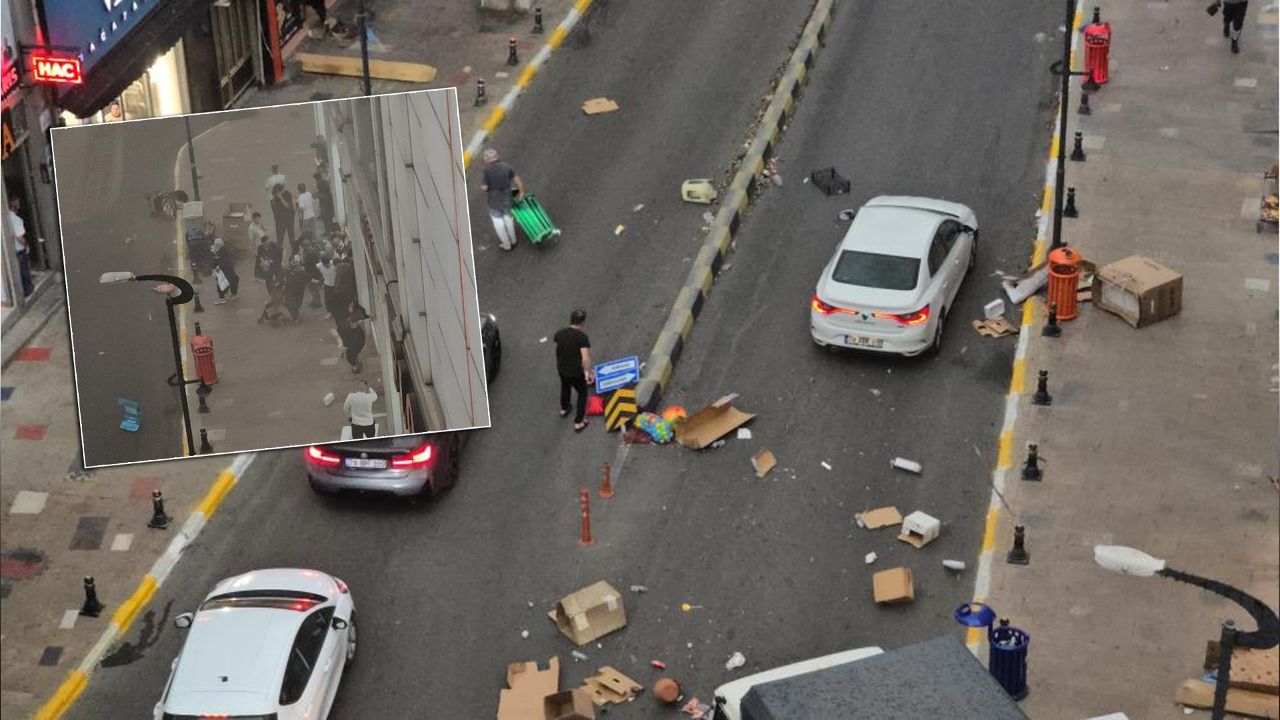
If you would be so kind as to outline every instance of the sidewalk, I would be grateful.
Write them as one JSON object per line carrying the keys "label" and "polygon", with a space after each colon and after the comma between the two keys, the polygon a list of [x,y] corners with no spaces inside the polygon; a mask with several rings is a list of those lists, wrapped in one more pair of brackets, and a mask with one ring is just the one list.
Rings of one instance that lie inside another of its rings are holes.
{"label": "sidewalk", "polygon": [[[370,336],[361,354],[363,372],[355,376],[343,358],[334,322],[325,318],[325,309],[311,309],[309,289],[300,312],[302,324],[273,326],[256,322],[269,296],[265,285],[253,279],[254,258],[246,245],[228,241],[234,249],[240,284],[239,299],[218,305],[214,279],[206,278],[197,286],[205,313],[185,312],[188,339],[196,336],[195,322],[213,342],[219,380],[208,400],[209,414],[195,413],[195,393],[191,393],[193,426],[197,443],[200,426],[206,429],[215,452],[246,451],[310,442],[338,440],[348,420],[342,406],[347,394],[356,389],[357,381],[365,378],[379,395],[374,411],[380,419],[383,414],[383,382],[377,348]],[[282,126],[281,110],[249,117],[239,115],[195,140],[206,219],[220,223],[231,202],[252,203],[274,238],[274,227],[264,184],[272,163],[278,163],[294,195],[298,181],[313,187],[314,151],[308,146],[315,134],[302,132],[312,113],[300,109]],[[190,174],[178,173],[182,188],[190,191]],[[326,407],[321,400],[333,392],[334,402]],[[387,424],[379,419],[380,430]]]}
{"label": "sidewalk", "polygon": [[[1220,19],[1206,17],[1204,3],[1149,2],[1104,4],[1101,16],[1114,27],[1110,83],[1091,97],[1092,116],[1079,117],[1074,83],[1068,132],[1083,131],[1086,162],[1067,162],[1067,185],[1076,188],[1080,218],[1064,220],[1064,240],[1100,266],[1139,253],[1183,273],[1184,294],[1182,314],[1138,330],[1087,303],[1056,340],[1039,335],[1044,303],[1038,298],[1010,456],[1004,495],[1013,511],[1002,510],[996,528],[989,605],[1030,634],[1029,695],[1022,705],[1032,718],[1087,718],[1121,711],[1132,719],[1183,717],[1172,696],[1182,680],[1202,677],[1206,641],[1218,639],[1221,622],[1233,618],[1242,631],[1255,625],[1233,602],[1169,579],[1121,576],[1093,562],[1094,544],[1132,545],[1168,561],[1170,567],[1222,580],[1277,607],[1280,501],[1269,477],[1277,474],[1277,352],[1276,235],[1254,232],[1265,172],[1276,160],[1276,7],[1250,3],[1240,56],[1230,54]],[[1039,443],[1045,477],[1039,484],[1018,479],[1028,443]],[[1007,565],[1015,517],[1025,526],[1029,566]],[[1049,371],[1050,408],[1030,405],[1037,370]]]}
{"label": "sidewalk", "polygon": [[[516,82],[531,59],[575,4],[574,0],[548,0],[531,4],[542,7],[544,34],[533,34],[533,12],[478,10],[476,0],[366,0],[366,6],[373,16],[369,24],[378,42],[370,44],[370,59],[425,63],[438,70],[434,82],[424,84],[372,79],[371,89],[376,94],[458,86],[463,141],[468,141]],[[362,79],[355,77],[303,73],[295,56],[286,61],[286,80],[275,86],[256,89],[239,102],[241,108],[357,96],[363,94]],[[330,36],[323,39],[305,38],[297,52],[359,57],[359,41],[347,46]],[[357,0],[340,0],[327,10],[329,15],[354,24]],[[473,104],[477,78],[486,80],[487,105],[477,107]],[[519,66],[506,65],[510,37],[517,38]]]}
{"label": "sidewalk", "polygon": [[[115,612],[134,590],[140,577],[168,544],[179,525],[226,464],[228,458],[202,458],[176,462],[148,463],[85,471],[81,463],[66,317],[60,314],[45,325],[4,370],[0,423],[0,559],[0,640],[0,660],[4,668],[4,689],[0,699],[0,716],[27,717],[48,697],[100,636]],[[82,577],[94,575],[104,610],[98,618],[76,617],[83,600]],[[167,513],[176,519],[168,530],[149,530],[152,490],[164,492]],[[147,608],[140,620],[154,623],[156,608]],[[125,646],[116,651],[118,659],[140,648]]]}

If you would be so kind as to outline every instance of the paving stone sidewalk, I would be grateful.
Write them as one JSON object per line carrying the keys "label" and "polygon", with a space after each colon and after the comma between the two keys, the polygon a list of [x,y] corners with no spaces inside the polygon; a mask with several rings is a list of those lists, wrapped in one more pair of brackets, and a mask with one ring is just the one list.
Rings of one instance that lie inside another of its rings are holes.
{"label": "paving stone sidewalk", "polygon": [[[1092,98],[1093,115],[1080,117],[1072,100],[1070,131],[1082,130],[1087,160],[1067,164],[1067,185],[1076,187],[1080,218],[1065,220],[1064,239],[1099,266],[1138,253],[1183,273],[1186,290],[1181,315],[1140,329],[1087,304],[1056,340],[1035,336],[1031,343],[1006,498],[1027,530],[1028,567],[1005,564],[1015,518],[1001,512],[989,604],[1031,635],[1028,697],[1022,706],[1033,718],[1088,718],[1119,711],[1137,719],[1184,717],[1172,696],[1181,680],[1202,677],[1206,640],[1217,640],[1224,619],[1251,630],[1253,623],[1233,602],[1169,579],[1121,576],[1093,563],[1094,544],[1129,545],[1168,560],[1170,566],[1232,584],[1277,607],[1280,560],[1280,496],[1269,477],[1277,475],[1277,237],[1254,230],[1266,171],[1276,160],[1277,72],[1275,4],[1250,3],[1241,55],[1231,55],[1218,18],[1208,18],[1203,3],[1144,2],[1104,4],[1101,15],[1113,25],[1111,81]],[[1038,442],[1045,461],[1042,483],[1022,482],[1017,475],[1028,442]],[[1052,407],[1028,403],[1037,369],[1049,370]]]}
{"label": "paving stone sidewalk", "polygon": [[[576,3],[572,0],[552,0],[531,3],[542,8],[544,33],[533,33],[533,12],[484,10],[476,0],[366,0],[366,7],[374,14],[370,24],[377,42],[370,46],[370,58],[431,64],[438,71],[434,82],[423,84],[374,79],[370,85],[374,94],[459,86],[460,112],[464,143],[485,122],[492,110],[517,80],[524,67]],[[361,78],[302,73],[295,56],[286,62],[286,80],[277,85],[252,91],[240,102],[241,108],[356,96],[363,93]],[[323,39],[306,38],[299,47],[299,52],[359,57],[359,42],[343,43],[331,36]],[[357,0],[340,0],[328,9],[328,14],[350,22],[356,13]],[[477,108],[474,103],[476,79],[485,79],[488,104]],[[519,65],[508,65],[508,40],[516,37]],[[580,23],[573,36],[586,39],[589,28]]]}
{"label": "paving stone sidewalk", "polygon": [[[0,697],[0,716],[27,717],[49,696],[102,633],[113,613],[129,595],[230,459],[208,458],[128,465],[85,472],[81,463],[67,325],[64,313],[51,320],[18,353],[4,372],[0,420],[0,627],[0,660],[4,668],[4,687]],[[76,612],[83,602],[82,577],[94,575],[100,598],[107,606],[99,618],[78,617]],[[167,513],[176,519],[168,530],[149,529],[152,490],[164,493]],[[153,621],[157,608],[148,608],[139,622]]]}
{"label": "paving stone sidewalk", "polygon": [[[302,324],[273,326],[256,322],[269,296],[264,284],[253,280],[253,259],[246,246],[235,245],[235,259],[240,282],[239,299],[218,305],[214,281],[208,277],[199,285],[204,313],[186,312],[189,337],[195,337],[195,322],[213,341],[219,379],[208,399],[209,414],[192,413],[194,428],[206,427],[215,452],[243,451],[339,439],[347,420],[342,403],[360,379],[366,379],[379,395],[374,413],[383,415],[383,385],[377,348],[369,332],[361,355],[362,373],[354,375],[342,355],[335,325],[323,308],[312,309],[309,288],[300,312]],[[232,203],[251,203],[263,216],[264,226],[275,235],[264,184],[272,163],[278,164],[295,196],[298,181],[313,189],[314,150],[309,147],[315,132],[309,132],[311,113],[304,109],[282,109],[250,116],[234,115],[235,120],[215,128],[195,140],[206,219],[220,220]],[[181,186],[189,191],[189,176],[180,173]],[[333,392],[334,402],[326,407],[321,399]]]}

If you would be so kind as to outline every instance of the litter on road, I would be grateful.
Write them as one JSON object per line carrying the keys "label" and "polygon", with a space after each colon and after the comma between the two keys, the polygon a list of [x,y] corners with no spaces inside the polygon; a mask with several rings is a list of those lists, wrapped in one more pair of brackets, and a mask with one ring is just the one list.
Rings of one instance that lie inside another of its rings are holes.
{"label": "litter on road", "polygon": [[902,524],[904,518],[895,506],[886,506],[855,514],[855,521],[859,527],[871,530]]}
{"label": "litter on road", "polygon": [[666,669],[666,665],[663,661],[657,660],[651,660],[650,663],[651,667],[658,669]]}
{"label": "litter on road", "polygon": [[710,717],[711,707],[701,702],[696,697],[692,698],[681,707],[680,711],[685,714],[696,720],[704,720]]}
{"label": "litter on road", "polygon": [[633,700],[643,687],[627,676],[610,666],[604,666],[599,669],[597,674],[587,678],[584,682],[583,688],[590,694],[595,705],[599,706],[611,703],[618,704]]}
{"label": "litter on road", "polygon": [[742,412],[731,404],[739,396],[735,393],[724,396],[675,425],[675,438],[681,445],[694,450],[702,449],[754,418],[754,414]]}
{"label": "litter on road", "polygon": [[984,307],[984,317],[989,320],[1001,317],[1005,314],[1006,307],[1004,301],[999,298],[988,303]]}
{"label": "litter on road", "polygon": [[509,663],[507,670],[507,687],[501,690],[496,720],[532,720],[545,718],[544,703],[545,698],[558,692],[560,671],[558,657],[552,657],[548,662],[548,669],[540,670],[536,661]]}
{"label": "litter on road", "polygon": [[873,564],[879,556],[874,552],[869,552],[865,557],[865,564]]}
{"label": "litter on road", "polygon": [[826,461],[821,461],[821,466],[825,469],[829,471],[833,469],[832,465]]}
{"label": "litter on road", "polygon": [[582,105],[583,112],[588,115],[593,115],[613,112],[619,110],[619,105],[614,101],[604,97],[600,97],[587,100]]}
{"label": "litter on road", "polygon": [[735,651],[726,662],[725,666],[726,670],[732,670],[740,668],[744,666],[746,662],[745,656],[740,652]]}
{"label": "litter on road", "polygon": [[710,204],[719,196],[711,179],[688,179],[681,184],[681,196],[684,201],[702,204]]}
{"label": "litter on road", "polygon": [[895,457],[891,462],[892,468],[904,470],[918,475],[922,474],[922,467],[920,463],[900,457]]}
{"label": "litter on road", "polygon": [[619,237],[625,230],[625,226],[620,224],[615,227],[614,234]]}
{"label": "litter on road", "polygon": [[571,651],[571,655],[575,662],[580,662],[588,660],[589,656],[577,650]]}
{"label": "litter on road", "polygon": [[629,589],[634,593],[644,593],[648,591],[647,587],[643,585],[631,585]]}
{"label": "litter on road", "polygon": [[746,428],[739,428],[737,432],[737,439],[742,440],[747,440],[752,439],[752,434],[750,429]]}
{"label": "litter on road", "polygon": [[962,571],[966,568],[966,564],[964,561],[949,559],[944,559],[942,564],[946,569],[958,572]]}
{"label": "litter on road", "polygon": [[939,536],[941,528],[941,521],[921,511],[916,510],[902,520],[902,531],[897,538],[917,548],[921,548],[934,540]]}
{"label": "litter on road", "polygon": [[976,320],[971,321],[972,327],[982,336],[987,337],[996,338],[1018,333],[1019,329],[1003,317],[995,317],[997,318],[982,320]]}
{"label": "litter on road", "polygon": [[777,460],[773,453],[768,450],[761,450],[754,455],[751,462],[758,478],[763,478],[776,466]]}
{"label": "litter on road", "polygon": [[910,602],[914,599],[914,588],[910,569],[905,567],[898,567],[878,572],[873,575],[873,596],[876,603],[881,604],[894,604]]}
{"label": "litter on road", "polygon": [[325,395],[322,400],[323,404],[327,406],[331,405],[334,401],[335,397],[334,393],[330,392]]}
{"label": "litter on road", "polygon": [[633,212],[638,212],[642,210],[645,206],[643,203],[641,204],[637,204],[637,205],[633,207]]}
{"label": "litter on road", "polygon": [[606,581],[599,582],[574,592],[558,601],[548,616],[561,632],[577,645],[581,646],[626,626],[626,614],[618,592]]}

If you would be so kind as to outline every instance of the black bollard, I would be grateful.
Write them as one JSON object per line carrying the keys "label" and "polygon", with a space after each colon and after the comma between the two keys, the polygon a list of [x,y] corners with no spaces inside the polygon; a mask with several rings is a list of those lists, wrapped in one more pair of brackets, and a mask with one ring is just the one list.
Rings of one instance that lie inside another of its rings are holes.
{"label": "black bollard", "polygon": [[1061,327],[1058,321],[1057,307],[1055,303],[1049,303],[1048,316],[1046,324],[1042,329],[1042,335],[1046,337],[1055,338],[1061,336]]}
{"label": "black bollard", "polygon": [[1067,190],[1065,205],[1063,211],[1063,216],[1070,218],[1077,218],[1079,215],[1075,200],[1075,187],[1068,187]]}
{"label": "black bollard", "polygon": [[477,79],[476,84],[476,94],[474,102],[474,106],[482,106],[487,104],[488,98],[486,92],[486,82],[482,79]]}
{"label": "black bollard", "polygon": [[509,38],[508,51],[508,57],[506,63],[507,65],[514,66],[519,64],[517,49],[517,39],[513,36]]}
{"label": "black bollard", "polygon": [[204,309],[201,303],[199,294],[198,292],[194,294],[194,313],[203,313]]}
{"label": "black bollard", "polygon": [[1038,445],[1031,442],[1028,446],[1028,453],[1021,475],[1021,479],[1025,481],[1042,481],[1042,472],[1038,465],[1039,458],[1038,451]]}
{"label": "black bollard", "polygon": [[1096,6],[1093,9],[1092,24],[1101,24],[1100,13],[1100,7]]}
{"label": "black bollard", "polygon": [[542,11],[542,7],[538,6],[534,8],[534,23],[532,32],[535,34],[542,34],[544,30]]}
{"label": "black bollard", "polygon": [[1069,159],[1072,161],[1082,162],[1086,160],[1086,156],[1082,146],[1083,134],[1079,131],[1074,132],[1074,143]]}
{"label": "black bollard", "polygon": [[1078,114],[1087,116],[1092,114],[1091,108],[1089,102],[1090,93],[1086,92],[1081,92],[1080,97],[1080,101],[1078,109]]}
{"label": "black bollard", "polygon": [[83,581],[85,599],[79,614],[80,616],[89,617],[98,617],[106,605],[100,602],[97,595],[93,576],[86,576]]}
{"label": "black bollard", "polygon": [[153,514],[151,519],[148,524],[148,527],[154,529],[166,529],[171,522],[172,518],[166,514],[165,510],[163,497],[160,490],[155,490],[152,494]]}
{"label": "black bollard", "polygon": [[207,397],[212,393],[212,387],[206,383],[202,378],[196,392],[199,404],[198,412],[202,414],[210,413],[210,409],[207,403]]}
{"label": "black bollard", "polygon": [[1044,370],[1039,370],[1037,380],[1037,388],[1031,403],[1035,405],[1048,406],[1052,404],[1052,396],[1048,393],[1047,386],[1048,372]]}
{"label": "black bollard", "polygon": [[1006,560],[1008,564],[1029,565],[1029,554],[1025,547],[1025,529],[1023,525],[1015,525],[1014,545],[1008,554]]}
{"label": "black bollard", "polygon": [[202,428],[200,431],[200,446],[199,451],[201,454],[205,454],[213,452],[213,448],[208,440],[207,429]]}

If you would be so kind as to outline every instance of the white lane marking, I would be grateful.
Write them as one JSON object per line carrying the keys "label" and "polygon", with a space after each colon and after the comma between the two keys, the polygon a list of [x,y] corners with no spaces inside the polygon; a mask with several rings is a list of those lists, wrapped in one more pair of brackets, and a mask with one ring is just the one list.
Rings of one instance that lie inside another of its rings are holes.
{"label": "white lane marking", "polygon": [[70,609],[64,611],[62,618],[59,624],[59,629],[66,630],[74,629],[79,613],[79,609]]}

